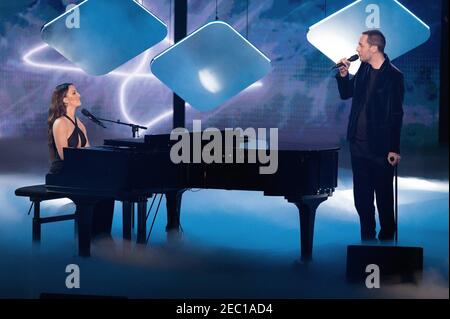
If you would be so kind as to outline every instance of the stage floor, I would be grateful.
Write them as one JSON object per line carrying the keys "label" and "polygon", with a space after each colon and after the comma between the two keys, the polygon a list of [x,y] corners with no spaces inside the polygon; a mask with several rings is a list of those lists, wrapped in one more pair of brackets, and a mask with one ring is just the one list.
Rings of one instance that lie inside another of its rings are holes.
{"label": "stage floor", "polygon": [[[448,274],[449,266],[449,194],[448,169],[443,164],[427,177],[418,169],[403,170],[399,177],[399,244],[407,246],[419,246],[424,248],[424,280],[418,285],[384,285],[379,289],[369,289],[362,285],[347,283],[345,279],[346,245],[359,243],[359,221],[353,205],[352,176],[348,167],[340,167],[338,186],[334,195],[318,208],[316,220],[313,260],[309,265],[299,267],[295,263],[299,256],[299,221],[297,208],[280,197],[265,197],[258,192],[206,190],[186,192],[183,198],[182,211],[183,241],[177,245],[166,245],[164,228],[166,219],[164,198],[148,246],[139,247],[121,239],[122,216],[120,203],[116,202],[113,229],[113,241],[100,241],[94,244],[91,258],[78,258],[74,235],[73,221],[59,222],[42,226],[42,242],[40,248],[31,247],[31,217],[26,214],[30,204],[27,199],[13,196],[15,188],[44,182],[43,174],[3,172],[0,176],[0,298],[39,298],[41,293],[81,294],[142,298],[449,298]],[[73,212],[74,206],[68,199],[43,202],[42,209],[46,216]],[[65,282],[67,274],[65,270],[68,264],[77,264],[80,268],[80,289],[66,289]],[[147,223],[149,228],[153,214]],[[448,165],[448,156],[444,163]]]}

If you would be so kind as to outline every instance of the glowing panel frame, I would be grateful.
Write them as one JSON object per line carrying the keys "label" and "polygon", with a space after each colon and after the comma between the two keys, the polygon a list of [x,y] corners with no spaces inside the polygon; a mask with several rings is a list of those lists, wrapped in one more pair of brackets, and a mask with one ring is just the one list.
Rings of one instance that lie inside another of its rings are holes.
{"label": "glowing panel frame", "polygon": [[151,71],[158,79],[194,108],[201,111],[208,111],[215,108],[262,78],[271,70],[271,60],[248,41],[228,24],[222,21],[213,21],[203,26],[189,35],[154,58],[151,63]]}
{"label": "glowing panel frame", "polygon": [[[392,60],[412,50],[427,41],[430,36],[430,27],[427,25],[404,6],[396,0],[358,0],[313,25],[309,29],[307,36],[308,41],[320,51],[334,62],[336,62],[344,57],[349,57],[355,53],[359,38],[362,32],[371,29],[378,29],[385,35],[387,44],[385,50],[385,52],[389,57]],[[371,8],[379,8],[379,28],[371,27],[367,20],[371,13]],[[353,62],[349,70],[351,74],[355,74],[361,65],[360,60]]]}
{"label": "glowing panel frame", "polygon": [[[67,59],[87,73],[93,75],[105,75],[135,57],[164,39],[167,35],[167,26],[141,4],[134,0],[86,0],[79,4],[43,26],[41,36],[43,40]],[[79,27],[68,28],[66,20],[72,15],[79,15]]]}

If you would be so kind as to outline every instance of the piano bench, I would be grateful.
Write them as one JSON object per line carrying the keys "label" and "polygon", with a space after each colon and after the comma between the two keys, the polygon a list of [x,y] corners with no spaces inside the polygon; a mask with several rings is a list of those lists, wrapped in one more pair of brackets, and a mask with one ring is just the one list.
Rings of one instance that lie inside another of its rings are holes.
{"label": "piano bench", "polygon": [[37,185],[22,187],[15,190],[15,196],[28,197],[32,203],[27,214],[29,215],[34,205],[34,212],[32,226],[32,239],[34,243],[39,243],[41,239],[41,225],[47,223],[70,220],[76,220],[76,213],[66,215],[62,215],[44,218],[40,217],[40,203],[43,201],[57,199],[62,198],[66,198],[65,194],[48,193],[45,184],[41,185]]}

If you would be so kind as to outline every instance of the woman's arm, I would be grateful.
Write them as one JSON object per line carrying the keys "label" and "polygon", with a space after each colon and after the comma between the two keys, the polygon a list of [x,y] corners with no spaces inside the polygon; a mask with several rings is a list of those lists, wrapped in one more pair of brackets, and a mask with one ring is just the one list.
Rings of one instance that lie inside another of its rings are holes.
{"label": "woman's arm", "polygon": [[54,123],[52,128],[54,140],[55,142],[56,148],[60,158],[63,160],[64,159],[63,148],[68,147],[67,134],[67,127],[65,123],[61,120],[57,119]]}

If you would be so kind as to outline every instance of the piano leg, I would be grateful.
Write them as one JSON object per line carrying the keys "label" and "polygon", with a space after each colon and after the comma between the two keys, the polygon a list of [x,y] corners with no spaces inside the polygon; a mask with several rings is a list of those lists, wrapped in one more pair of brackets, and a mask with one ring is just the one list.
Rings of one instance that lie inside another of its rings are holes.
{"label": "piano leg", "polygon": [[179,238],[180,232],[180,216],[181,204],[182,196],[185,190],[183,189],[166,193],[167,220],[166,231],[167,235],[167,239],[170,240]]}
{"label": "piano leg", "polygon": [[300,224],[300,234],[301,256],[300,260],[303,262],[311,261],[312,257],[313,241],[316,210],[319,205],[328,198],[328,195],[321,195],[317,196],[309,196],[298,199],[287,198],[289,202],[291,202],[295,204],[299,210]]}
{"label": "piano leg", "polygon": [[130,240],[131,240],[132,216],[132,211],[134,204],[128,201],[123,201],[123,239]]}
{"label": "piano leg", "polygon": [[135,203],[131,203],[131,226],[133,230],[135,227]]}
{"label": "piano leg", "polygon": [[146,220],[147,208],[147,198],[142,198],[138,201],[137,206],[138,221],[137,224],[137,243],[140,244],[146,244],[146,238],[147,234],[146,229],[146,224],[147,218]]}
{"label": "piano leg", "polygon": [[77,206],[77,210],[78,238],[78,246],[79,256],[86,257],[90,257],[90,251],[93,214],[96,201],[82,200],[73,200]]}

